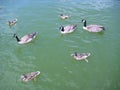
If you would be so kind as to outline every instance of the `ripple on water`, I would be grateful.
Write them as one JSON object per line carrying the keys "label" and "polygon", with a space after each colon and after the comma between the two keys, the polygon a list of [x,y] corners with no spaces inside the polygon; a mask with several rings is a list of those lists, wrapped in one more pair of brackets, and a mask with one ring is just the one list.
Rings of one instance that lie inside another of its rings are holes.
{"label": "ripple on water", "polygon": [[[1,81],[0,86],[2,90],[9,90],[7,89],[16,90],[23,88],[20,90],[29,90],[27,89],[34,90],[38,89],[47,90],[67,90],[65,89],[72,90],[83,90],[110,89],[119,88],[119,57],[119,36],[120,38],[119,31],[119,23],[116,23],[117,19],[119,22],[119,0],[59,0],[54,0],[54,2],[49,0],[25,0],[20,0],[19,2],[14,0],[6,2],[5,0],[1,0],[5,2],[3,5],[3,9],[0,9],[0,28],[1,26],[0,33],[0,61],[1,65],[0,66],[0,72],[1,70],[0,77]],[[37,31],[39,33],[37,38],[34,42],[24,45],[18,45],[16,41],[12,37],[13,33],[17,33],[21,36],[33,31]],[[108,29],[102,34],[92,33],[86,31],[82,29],[82,25],[81,20],[86,19],[88,24],[99,24],[104,26]],[[41,77],[37,79],[38,81],[30,83],[22,83],[18,80],[20,75],[28,72],[34,71],[39,68],[41,72]],[[75,51],[80,53],[85,52],[90,52],[91,56],[88,63],[76,61],[69,55]],[[78,27],[75,32],[70,34],[61,36],[59,30],[59,26],[62,25],[75,24],[73,23],[78,23]],[[7,20],[18,17],[18,22],[15,27],[10,29],[6,24]],[[59,19],[58,15],[62,13],[70,15],[70,19],[64,20]]]}

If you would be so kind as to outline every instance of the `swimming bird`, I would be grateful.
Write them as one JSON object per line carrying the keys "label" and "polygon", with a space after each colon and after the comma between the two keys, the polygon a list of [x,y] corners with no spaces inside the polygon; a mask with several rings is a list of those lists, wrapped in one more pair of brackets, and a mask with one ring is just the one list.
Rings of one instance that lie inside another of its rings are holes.
{"label": "swimming bird", "polygon": [[13,37],[15,37],[19,45],[20,44],[24,44],[32,41],[36,36],[36,32],[30,34],[28,34],[22,37],[21,40],[15,33]]}
{"label": "swimming bird", "polygon": [[92,54],[88,53],[82,53],[80,54],[76,52],[75,52],[72,54],[70,55],[73,56],[74,59],[79,60],[85,60],[87,63],[88,61],[86,58],[90,56]]}
{"label": "swimming bird", "polygon": [[8,25],[11,27],[16,24],[18,20],[16,19],[15,19],[11,21],[8,21]]}
{"label": "swimming bird", "polygon": [[90,32],[100,32],[104,30],[106,29],[102,26],[100,25],[88,25],[87,27],[87,23],[85,19],[82,20],[83,24],[83,29],[84,29]]}
{"label": "swimming bird", "polygon": [[36,79],[34,78],[40,74],[40,71],[36,71],[34,72],[33,72],[21,75],[20,78],[22,81],[27,82],[31,80]]}
{"label": "swimming bird", "polygon": [[76,25],[72,25],[62,26],[59,28],[61,33],[62,34],[71,33],[76,29],[77,25],[75,24]]}
{"label": "swimming bird", "polygon": [[68,19],[70,17],[68,15],[60,14],[60,18],[63,19]]}

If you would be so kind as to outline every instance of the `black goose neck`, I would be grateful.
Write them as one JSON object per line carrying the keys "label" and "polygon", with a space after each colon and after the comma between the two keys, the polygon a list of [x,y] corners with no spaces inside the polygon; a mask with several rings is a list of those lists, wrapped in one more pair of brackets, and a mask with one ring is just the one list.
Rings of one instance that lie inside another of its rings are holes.
{"label": "black goose neck", "polygon": [[62,31],[64,31],[64,27],[62,25],[61,30]]}
{"label": "black goose neck", "polygon": [[17,35],[15,37],[18,43],[20,40]]}
{"label": "black goose neck", "polygon": [[86,19],[84,22],[84,27],[86,27],[87,26]]}
{"label": "black goose neck", "polygon": [[75,52],[74,55],[77,56],[77,52]]}

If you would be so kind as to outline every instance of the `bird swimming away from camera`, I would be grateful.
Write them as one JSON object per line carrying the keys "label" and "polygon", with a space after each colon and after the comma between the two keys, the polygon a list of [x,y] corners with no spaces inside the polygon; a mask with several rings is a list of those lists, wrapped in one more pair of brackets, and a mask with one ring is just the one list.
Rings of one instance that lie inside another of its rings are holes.
{"label": "bird swimming away from camera", "polygon": [[68,15],[60,14],[60,18],[63,19],[68,19],[70,17]]}
{"label": "bird swimming away from camera", "polygon": [[36,77],[37,76],[40,74],[40,71],[34,71],[36,72],[32,72],[25,74],[21,75],[20,78],[22,81],[27,82],[31,80],[34,80]]}
{"label": "bird swimming away from camera", "polygon": [[76,52],[75,52],[72,54],[70,55],[73,56],[74,59],[77,60],[86,60],[84,61],[88,62],[87,58],[92,54],[88,53],[80,53],[80,54]]}
{"label": "bird swimming away from camera", "polygon": [[16,24],[18,20],[17,19],[13,19],[15,20],[8,21],[8,25],[11,27],[15,25]]}
{"label": "bird swimming away from camera", "polygon": [[75,30],[77,27],[76,23],[75,25],[72,25],[62,26],[59,28],[62,35],[63,34],[72,33],[74,30],[75,32]]}
{"label": "bird swimming away from camera", "polygon": [[31,42],[36,36],[36,32],[30,34],[28,34],[24,36],[21,38],[19,38],[15,33],[13,37],[16,38],[16,39],[18,43],[19,44],[23,44]]}
{"label": "bird swimming away from camera", "polygon": [[100,32],[104,30],[106,29],[102,26],[100,25],[93,25],[95,24],[91,25],[88,25],[87,27],[87,23],[85,19],[82,20],[83,24],[83,29],[84,29],[90,32]]}

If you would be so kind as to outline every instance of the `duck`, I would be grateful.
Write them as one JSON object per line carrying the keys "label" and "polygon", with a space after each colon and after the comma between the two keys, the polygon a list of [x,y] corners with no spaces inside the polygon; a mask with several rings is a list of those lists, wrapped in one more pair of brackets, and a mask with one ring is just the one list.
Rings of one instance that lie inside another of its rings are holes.
{"label": "duck", "polygon": [[104,28],[106,27],[104,27],[100,25],[96,25],[92,24],[94,25],[88,25],[87,27],[87,23],[85,19],[82,20],[83,25],[83,29],[88,31],[91,32],[100,32],[106,29]]}
{"label": "duck", "polygon": [[60,14],[60,18],[63,19],[68,19],[70,17],[68,15]]}
{"label": "duck", "polygon": [[15,25],[16,24],[18,20],[16,19],[15,19],[11,21],[8,21],[8,25],[11,27]]}
{"label": "duck", "polygon": [[72,25],[62,26],[59,28],[62,35],[63,34],[71,33],[76,29],[77,25],[75,24],[76,25]]}
{"label": "duck", "polygon": [[28,34],[24,36],[21,38],[19,38],[15,33],[13,37],[16,38],[16,39],[18,43],[19,44],[23,44],[31,42],[36,36],[36,32],[30,34]]}
{"label": "duck", "polygon": [[92,54],[88,53],[80,53],[80,54],[76,52],[75,52],[72,54],[70,55],[73,56],[74,59],[77,60],[86,60],[84,61],[88,62],[87,58]]}
{"label": "duck", "polygon": [[38,76],[40,73],[40,71],[34,71],[36,72],[32,72],[25,74],[21,75],[20,78],[22,81],[27,82],[31,80],[34,80],[36,76]]}

